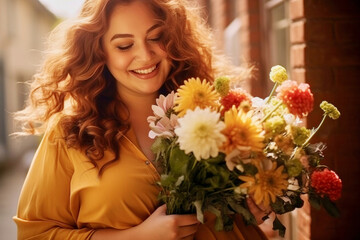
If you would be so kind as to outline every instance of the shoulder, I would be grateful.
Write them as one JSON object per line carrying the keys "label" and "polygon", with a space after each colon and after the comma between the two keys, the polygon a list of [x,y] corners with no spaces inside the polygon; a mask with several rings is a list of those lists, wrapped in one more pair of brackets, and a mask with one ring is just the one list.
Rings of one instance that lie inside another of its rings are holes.
{"label": "shoulder", "polygon": [[43,138],[49,140],[53,142],[62,140],[65,141],[65,134],[63,129],[61,125],[61,121],[64,116],[64,114],[62,113],[56,113],[58,114],[54,114],[49,120],[46,125],[44,133]]}

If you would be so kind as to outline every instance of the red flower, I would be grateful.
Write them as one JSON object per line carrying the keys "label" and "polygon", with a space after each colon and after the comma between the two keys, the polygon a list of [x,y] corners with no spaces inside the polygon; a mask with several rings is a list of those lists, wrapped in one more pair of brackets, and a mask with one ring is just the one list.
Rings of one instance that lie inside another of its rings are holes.
{"label": "red flower", "polygon": [[327,195],[330,199],[330,200],[334,201],[340,198],[341,197],[342,183],[341,179],[339,178],[335,172],[327,169],[320,171],[314,171],[311,176],[311,187],[313,187],[317,193],[321,196]]}
{"label": "red flower", "polygon": [[242,102],[247,101],[248,101],[249,105],[251,102],[251,96],[244,90],[240,88],[235,88],[237,89],[231,89],[226,96],[222,97],[220,101],[220,102],[223,107],[222,114],[228,110],[232,108],[232,106],[239,107]]}
{"label": "red flower", "polygon": [[298,85],[296,81],[287,80],[282,83],[277,89],[278,95],[277,95],[287,106],[290,112],[291,113],[300,117],[305,117],[311,110],[312,112],[314,99],[310,89],[309,85],[305,83],[302,83]]}

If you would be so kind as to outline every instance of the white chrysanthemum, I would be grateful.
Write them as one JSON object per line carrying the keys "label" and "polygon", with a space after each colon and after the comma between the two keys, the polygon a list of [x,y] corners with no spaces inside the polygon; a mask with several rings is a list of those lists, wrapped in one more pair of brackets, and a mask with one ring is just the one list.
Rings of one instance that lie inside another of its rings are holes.
{"label": "white chrysanthemum", "polygon": [[178,119],[179,127],[175,129],[175,132],[178,137],[178,142],[180,146],[180,149],[184,150],[186,154],[192,152],[197,160],[206,159],[210,157],[216,157],[219,151],[219,147],[226,141],[225,136],[220,132],[225,128],[225,124],[220,120],[220,114],[212,111],[208,108],[204,109],[197,107],[194,111],[189,109],[182,118]]}

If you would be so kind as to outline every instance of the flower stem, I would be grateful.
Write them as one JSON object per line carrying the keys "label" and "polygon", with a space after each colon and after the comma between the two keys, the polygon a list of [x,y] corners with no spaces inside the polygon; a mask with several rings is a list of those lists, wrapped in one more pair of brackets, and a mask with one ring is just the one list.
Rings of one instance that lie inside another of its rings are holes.
{"label": "flower stem", "polygon": [[320,128],[324,122],[327,116],[328,115],[324,114],[322,119],[320,123],[317,128],[313,131],[312,132],[311,134],[306,141],[302,144],[301,148],[303,148],[308,144],[311,139]]}
{"label": "flower stem", "polygon": [[[313,130],[309,137],[307,139],[301,146],[300,148],[303,149],[305,147],[320,128],[324,122],[327,116],[328,115],[324,114],[322,119],[320,123],[317,128]],[[296,147],[293,151],[289,159],[289,160],[293,159],[299,147]]]}
{"label": "flower stem", "polygon": [[223,192],[236,189],[238,187],[232,187],[224,189],[211,193],[210,195],[211,195]]}
{"label": "flower stem", "polygon": [[270,100],[276,89],[278,85],[278,84],[276,81],[270,93],[270,95],[269,95],[267,100],[265,104],[267,104]]}
{"label": "flower stem", "polygon": [[195,167],[197,163],[197,160],[195,159],[191,170],[193,170]]}
{"label": "flower stem", "polygon": [[279,101],[279,103],[277,103],[274,107],[261,121],[261,123],[268,119],[272,113],[276,111],[282,103],[282,101]]}

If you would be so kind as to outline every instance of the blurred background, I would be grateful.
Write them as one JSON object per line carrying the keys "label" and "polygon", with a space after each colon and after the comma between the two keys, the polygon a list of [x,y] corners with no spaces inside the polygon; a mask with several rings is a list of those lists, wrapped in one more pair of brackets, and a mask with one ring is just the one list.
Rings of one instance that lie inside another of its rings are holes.
{"label": "blurred background", "polygon": [[[235,64],[250,63],[256,67],[256,75],[245,85],[254,96],[266,97],[273,86],[267,77],[271,66],[279,64],[287,68],[291,79],[310,84],[315,98],[315,109],[307,118],[307,127],[316,127],[321,119],[322,111],[317,107],[322,100],[326,100],[338,107],[342,115],[338,121],[328,120],[318,133],[314,142],[321,141],[327,144],[325,164],[338,173],[343,182],[343,194],[337,204],[341,211],[341,217],[335,219],[327,215],[325,211],[312,210],[307,204],[301,209],[280,217],[287,228],[286,238],[280,238],[271,231],[272,221],[267,221],[261,226],[271,239],[305,240],[310,239],[358,239],[358,232],[360,209],[358,205],[360,201],[360,137],[359,95],[360,89],[360,3],[356,0],[331,1],[325,0],[191,0],[203,8],[203,16],[213,29],[218,50],[224,52]],[[83,0],[0,0],[0,240],[9,240],[16,239],[16,227],[11,218],[16,214],[17,199],[28,168],[40,138],[36,137],[15,138],[8,135],[17,130],[11,114],[23,108],[28,91],[25,81],[29,81],[41,63],[45,39],[51,29],[64,19],[74,17],[78,12]]]}

